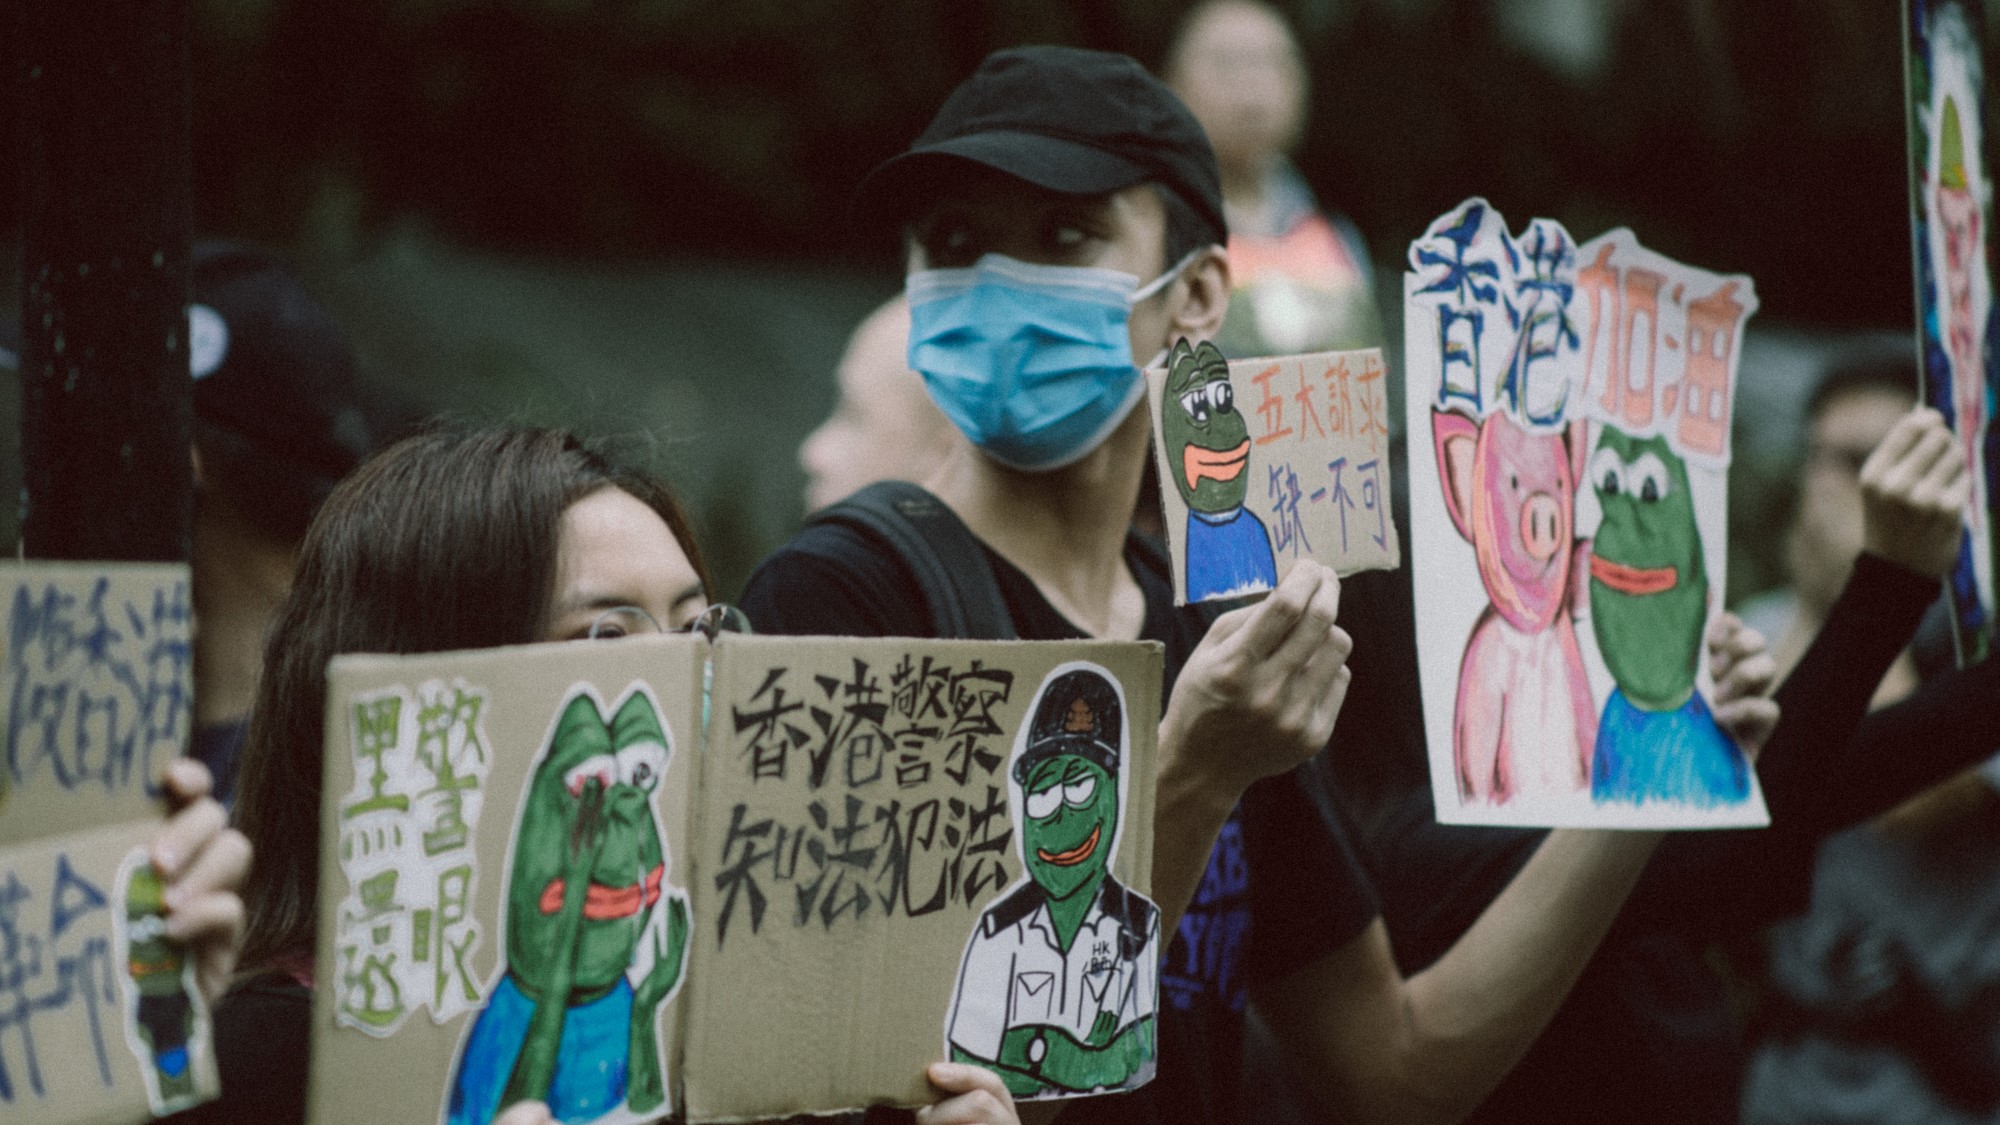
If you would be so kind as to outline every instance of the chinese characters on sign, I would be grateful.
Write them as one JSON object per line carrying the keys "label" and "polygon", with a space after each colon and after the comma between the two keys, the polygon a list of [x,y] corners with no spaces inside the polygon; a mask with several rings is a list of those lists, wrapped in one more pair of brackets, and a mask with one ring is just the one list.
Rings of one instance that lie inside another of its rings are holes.
{"label": "chinese characters on sign", "polygon": [[1517,236],[1484,200],[1472,199],[1440,218],[1410,248],[1406,292],[1407,420],[1411,434],[1431,433],[1433,456],[1411,456],[1410,498],[1420,667],[1437,809],[1443,822],[1661,827],[1761,824],[1768,819],[1747,761],[1711,717],[1699,641],[1721,604],[1732,405],[1744,323],[1758,306],[1750,278],[1718,275],[1665,259],[1619,229],[1578,247],[1559,224],[1538,218]]}
{"label": "chinese characters on sign", "polygon": [[480,941],[481,925],[471,908],[477,877],[473,848],[491,756],[482,716],[488,693],[456,679],[426,681],[413,691],[400,687],[349,700],[351,752],[357,784],[340,806],[339,859],[348,890],[335,923],[338,982],[337,1022],[381,1035],[392,1034],[412,1011],[425,1007],[441,1023],[477,1005],[481,991],[468,959]]}
{"label": "chinese characters on sign", "polygon": [[1390,516],[1389,417],[1385,370],[1379,350],[1328,353],[1230,362],[1211,344],[1180,342],[1169,352],[1167,367],[1147,373],[1158,425],[1157,468],[1174,487],[1161,489],[1178,601],[1192,602],[1268,591],[1299,559],[1312,558],[1342,573],[1397,566],[1401,548]]}
{"label": "chinese characters on sign", "polygon": [[[157,795],[158,775],[187,742],[192,703],[189,692],[191,619],[186,578],[147,584],[115,580],[111,572],[22,579],[7,593],[4,761],[0,761],[0,802],[42,803],[53,809],[60,801],[37,802],[42,795],[79,793],[144,799]],[[48,826],[65,827],[59,818]]]}
{"label": "chinese characters on sign", "polygon": [[[752,782],[730,809],[714,862],[716,939],[726,944],[733,924],[758,932],[776,902],[775,925],[834,927],[842,918],[865,919],[871,911],[917,918],[952,906],[969,907],[1009,881],[1012,844],[1002,769],[1010,744],[993,711],[1008,702],[1014,689],[1014,674],[971,660],[962,665],[907,654],[886,668],[855,657],[846,677],[798,674],[782,664],[765,669],[746,698],[723,701],[732,748],[726,761]],[[782,809],[802,808],[803,814],[778,812],[756,799],[774,790]]]}
{"label": "chinese characters on sign", "polygon": [[31,563],[0,570],[0,602],[6,616],[0,686],[6,741],[0,752],[0,1116],[29,1125],[144,1118],[185,1109],[214,1094],[216,1083],[206,1011],[181,948],[164,938],[163,889],[142,848],[160,827],[159,781],[168,763],[185,749],[192,718],[189,577],[185,565],[110,563]]}

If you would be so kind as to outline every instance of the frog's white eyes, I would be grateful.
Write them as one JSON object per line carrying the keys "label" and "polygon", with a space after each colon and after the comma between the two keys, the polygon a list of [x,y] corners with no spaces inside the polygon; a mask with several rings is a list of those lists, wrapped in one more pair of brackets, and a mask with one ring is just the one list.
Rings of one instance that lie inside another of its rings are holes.
{"label": "frog's white eyes", "polygon": [[1073,779],[1062,787],[1064,801],[1072,807],[1082,807],[1088,804],[1092,798],[1097,782],[1093,775],[1087,773]]}
{"label": "frog's white eyes", "polygon": [[1642,454],[1626,468],[1627,489],[1640,500],[1649,503],[1665,499],[1671,491],[1671,478],[1665,465],[1656,454],[1649,452]]}
{"label": "frog's white eyes", "polygon": [[656,787],[665,768],[667,757],[666,747],[658,743],[649,742],[631,745],[619,751],[616,757],[618,767],[617,776],[619,781],[650,792]]}
{"label": "frog's white eyes", "polygon": [[565,787],[573,797],[579,797],[588,781],[595,779],[599,781],[601,788],[607,789],[617,780],[619,765],[617,759],[607,753],[592,756],[565,772],[563,778]]}

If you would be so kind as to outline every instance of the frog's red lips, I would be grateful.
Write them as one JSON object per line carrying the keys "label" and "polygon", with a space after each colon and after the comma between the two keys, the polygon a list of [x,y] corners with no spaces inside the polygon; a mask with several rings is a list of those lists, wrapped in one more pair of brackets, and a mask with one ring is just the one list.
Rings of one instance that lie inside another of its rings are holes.
{"label": "frog's red lips", "polygon": [[[664,864],[655,867],[641,882],[626,887],[611,887],[592,881],[588,886],[583,914],[586,920],[609,920],[634,916],[661,898]],[[565,880],[556,877],[547,884],[538,904],[542,914],[554,914],[561,910],[565,893]]]}
{"label": "frog's red lips", "polygon": [[1183,448],[1183,470],[1190,489],[1196,488],[1205,476],[1226,482],[1236,479],[1246,469],[1251,441],[1246,438],[1238,447],[1224,451],[1211,450],[1191,444]]}
{"label": "frog's red lips", "polygon": [[1677,569],[1672,566],[1641,568],[1615,562],[1599,556],[1593,556],[1590,565],[1592,578],[1621,593],[1631,595],[1650,595],[1671,589],[1677,584]]}
{"label": "frog's red lips", "polygon": [[1102,828],[1101,824],[1096,826],[1085,840],[1074,848],[1060,853],[1050,853],[1038,847],[1035,854],[1044,862],[1061,867],[1073,866],[1088,858],[1094,851],[1099,841]]}

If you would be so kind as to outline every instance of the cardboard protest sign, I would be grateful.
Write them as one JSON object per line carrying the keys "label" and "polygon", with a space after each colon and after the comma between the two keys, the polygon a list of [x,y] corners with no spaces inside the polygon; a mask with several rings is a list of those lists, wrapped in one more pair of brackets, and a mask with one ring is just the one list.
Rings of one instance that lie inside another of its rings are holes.
{"label": "cardboard protest sign", "polygon": [[1169,353],[1166,367],[1147,371],[1150,406],[1157,424],[1155,447],[1167,533],[1177,605],[1271,590],[1299,558],[1315,559],[1342,573],[1397,566],[1400,547],[1390,515],[1389,415],[1380,349],[1230,361],[1209,341],[1192,346],[1183,338]]}
{"label": "cardboard protest sign", "polygon": [[689,930],[687,816],[699,746],[704,640],[678,636],[409,657],[341,657],[329,669],[311,1120],[486,1122],[513,1100],[546,1099],[560,1118],[616,1122],[653,1120],[671,1110],[678,1023],[673,1000],[685,977]]}
{"label": "cardboard protest sign", "polygon": [[1992,424],[2000,362],[1993,345],[2000,328],[1992,295],[1991,241],[1992,185],[1984,157],[1982,37],[1985,9],[1981,0],[1906,0],[1906,66],[1912,226],[1924,401],[1941,411],[1953,429],[1974,481],[1959,557],[1946,585],[1959,664],[1974,664],[1991,652],[1995,641],[1994,500],[2000,489],[2000,432]]}
{"label": "cardboard protest sign", "polygon": [[188,568],[179,565],[35,563],[0,567],[0,597],[6,613],[5,653],[0,678],[6,737],[0,768],[0,1108],[7,1120],[41,1125],[134,1122],[193,1106],[218,1090],[206,1009],[181,948],[163,939],[162,887],[143,850],[163,823],[157,784],[168,762],[186,746],[192,711]]}
{"label": "cardboard protest sign", "polygon": [[[1153,764],[1161,665],[1158,646],[725,637],[718,645],[678,636],[409,657],[340,657],[330,671],[311,1118],[485,1122],[512,1101],[539,1096],[568,1121],[639,1122],[674,1112],[699,1122],[930,1100],[922,1068],[955,1052],[1001,1067],[1023,1095],[1136,1085],[1151,1076],[1158,917],[1148,901]],[[983,933],[1019,936],[1037,921],[1072,938],[1050,955],[1076,977],[1066,1003],[1054,1003],[1050,969],[1028,990],[1050,1009],[1031,1021],[1008,981],[960,982]],[[995,902],[1015,904],[1006,919],[987,923]]]}
{"label": "cardboard protest sign", "polygon": [[1441,822],[1541,825],[1716,827],[1767,824],[1761,791],[1744,755],[1713,721],[1702,637],[1723,603],[1730,424],[1743,325],[1758,303],[1749,277],[1716,275],[1662,258],[1621,228],[1578,247],[1559,224],[1538,218],[1517,236],[1486,201],[1473,198],[1440,218],[1410,247],[1405,302],[1408,432],[1432,435],[1431,453],[1410,455],[1412,561],[1421,681],[1436,809]]}
{"label": "cardboard protest sign", "polygon": [[697,837],[700,895],[686,1040],[689,1119],[753,1119],[887,1102],[914,1106],[932,1100],[922,1068],[945,1057],[995,1066],[1020,1099],[1134,1087],[1152,1077],[1159,945],[1157,912],[1149,900],[1154,763],[1163,657],[1157,644],[796,639],[726,636],[717,644],[711,731]]}

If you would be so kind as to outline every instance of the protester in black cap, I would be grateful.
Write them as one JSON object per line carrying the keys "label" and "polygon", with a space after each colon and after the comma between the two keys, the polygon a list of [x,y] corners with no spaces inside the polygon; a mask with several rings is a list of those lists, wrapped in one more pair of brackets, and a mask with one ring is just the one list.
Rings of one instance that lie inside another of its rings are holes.
{"label": "protester in black cap", "polygon": [[188,344],[194,387],[197,498],[192,571],[197,630],[195,644],[196,718],[192,753],[212,769],[218,798],[230,801],[268,624],[291,583],[297,549],[315,512],[337,482],[358,464],[372,444],[351,347],[343,330],[276,255],[240,244],[207,242],[194,247]]}
{"label": "protester in black cap", "polygon": [[[1326,568],[1300,561],[1266,601],[1215,618],[1173,608],[1168,566],[1157,544],[1126,534],[1150,435],[1135,362],[1163,352],[1174,339],[1212,337],[1228,308],[1227,235],[1215,158],[1191,113],[1163,86],[1122,55],[1039,46],[996,53],[952,95],[909,151],[874,170],[856,201],[860,217],[906,231],[913,330],[910,357],[938,404],[971,441],[925,483],[946,515],[976,536],[983,583],[1005,603],[1007,632],[1029,639],[1141,637],[1166,644],[1168,707],[1160,729],[1153,888],[1163,934],[1175,935],[1162,969],[1159,1077],[1136,1094],[1073,1103],[1066,1115],[1092,1120],[1222,1121],[1235,1119],[1247,996],[1289,1001],[1273,1010],[1275,1029],[1348,1119],[1375,1121],[1447,1120],[1463,1115],[1506,1074],[1560,1001],[1653,849],[1656,833],[1555,832],[1479,924],[1429,972],[1407,981],[1398,973],[1368,880],[1299,765],[1325,745],[1347,689],[1349,638],[1337,624],[1341,585]],[[846,523],[815,522],[753,574],[742,604],[761,633],[935,636],[947,628],[913,562],[886,541]],[[1725,722],[1756,736],[1774,719],[1768,701],[1750,698],[1769,677],[1761,639],[1729,631],[1715,637]]]}

